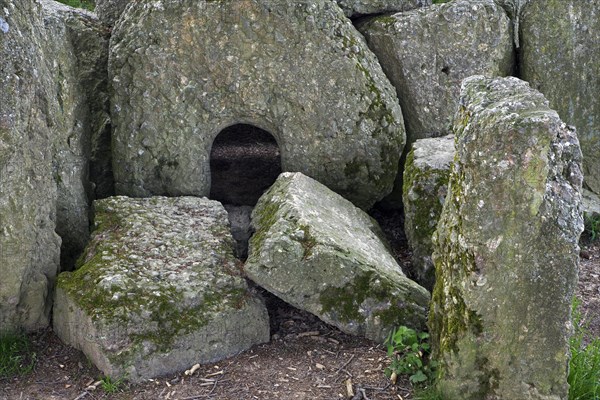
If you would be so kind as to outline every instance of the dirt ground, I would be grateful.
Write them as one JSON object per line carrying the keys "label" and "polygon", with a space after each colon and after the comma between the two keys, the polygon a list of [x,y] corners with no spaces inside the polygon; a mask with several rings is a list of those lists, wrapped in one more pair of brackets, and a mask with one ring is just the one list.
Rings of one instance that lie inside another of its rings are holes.
{"label": "dirt ground", "polygon": [[[383,347],[367,340],[346,335],[309,314],[295,309],[272,297],[268,301],[272,322],[272,340],[218,363],[202,366],[190,376],[181,373],[133,385],[121,382],[116,393],[107,393],[98,382],[102,377],[81,352],[63,345],[50,329],[31,336],[38,361],[32,374],[11,379],[0,379],[0,399],[67,399],[71,400],[116,399],[171,399],[176,400],[217,399],[231,400],[260,399],[304,399],[405,400],[412,399],[412,388],[405,379],[392,386],[383,373],[388,361]],[[582,311],[595,338],[600,336],[600,240],[592,243],[585,236],[582,240],[582,257],[578,295],[582,300]],[[400,215],[384,220],[382,213],[375,212],[375,217],[381,219],[401,264],[408,268],[409,258],[402,235],[388,226],[398,226]]]}

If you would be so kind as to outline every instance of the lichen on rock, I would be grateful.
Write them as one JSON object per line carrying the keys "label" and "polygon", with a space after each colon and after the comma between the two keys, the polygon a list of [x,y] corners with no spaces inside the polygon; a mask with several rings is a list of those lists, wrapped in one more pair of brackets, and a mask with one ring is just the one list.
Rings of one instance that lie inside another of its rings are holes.
{"label": "lichen on rock", "polygon": [[462,86],[460,104],[453,127],[457,145],[457,155],[451,171],[450,188],[434,238],[434,260],[436,275],[429,320],[435,358],[439,359],[439,387],[447,397],[474,400],[487,398],[563,400],[567,398],[568,339],[570,334],[571,304],[577,279],[579,249],[578,240],[583,228],[581,212],[582,158],[576,134],[561,121],[557,113],[550,109],[544,96],[516,78],[487,78],[475,76],[465,80]]}

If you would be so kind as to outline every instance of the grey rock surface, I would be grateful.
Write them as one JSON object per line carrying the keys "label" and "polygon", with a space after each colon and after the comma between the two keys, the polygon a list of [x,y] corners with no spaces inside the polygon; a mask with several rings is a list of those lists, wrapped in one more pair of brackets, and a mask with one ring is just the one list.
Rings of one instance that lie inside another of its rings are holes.
{"label": "grey rock surface", "polygon": [[359,29],[366,39],[369,46],[377,56],[386,74],[397,90],[404,115],[407,133],[407,144],[421,138],[445,135],[458,103],[461,81],[466,77],[477,74],[493,76],[507,76],[513,71],[512,25],[504,10],[492,0],[455,0],[450,2],[407,12],[370,18],[359,25]]}
{"label": "grey rock surface", "polygon": [[600,196],[599,196],[592,192],[584,189],[583,192],[582,205],[584,214],[584,218],[600,218]]}
{"label": "grey rock surface", "polygon": [[455,156],[454,139],[453,134],[438,138],[420,139],[414,142],[411,150],[408,154],[403,175],[404,230],[410,247],[412,251],[412,266],[415,280],[430,291],[435,281],[435,270],[431,256],[433,252],[432,234],[435,230],[440,217],[447,193],[450,174],[450,168]]}
{"label": "grey rock surface", "polygon": [[406,277],[394,259],[384,241],[378,224],[360,209],[316,181],[299,173],[283,173],[269,191],[262,196],[253,213],[252,220],[255,232],[250,241],[249,256],[244,268],[247,275],[256,283],[295,307],[308,311],[349,334],[365,336],[381,343],[393,328],[402,325],[423,329],[429,300],[429,292]]}
{"label": "grey rock surface", "polygon": [[109,71],[113,89],[112,112],[114,124],[113,161],[117,193],[134,196],[165,195],[208,195],[210,190],[210,148],[219,131],[234,124],[250,124],[265,130],[274,136],[280,146],[283,171],[299,171],[318,180],[363,208],[368,208],[391,191],[405,139],[402,113],[394,90],[365,42],[335,2],[328,0],[309,2],[275,2],[264,0],[193,2],[165,0],[161,2],[137,2],[128,7],[117,24],[112,38]]}
{"label": "grey rock surface", "polygon": [[235,248],[235,254],[237,258],[246,259],[248,254],[248,246],[249,240],[252,234],[251,219],[251,214],[254,207],[248,206],[223,205],[228,213],[228,218],[231,228],[232,237],[236,241]]}
{"label": "grey rock surface", "polygon": [[379,14],[393,12],[400,12],[422,7],[430,6],[432,4],[432,0],[337,0],[337,2],[344,12],[347,17],[355,17],[372,14]]}
{"label": "grey rock surface", "polygon": [[487,78],[475,76],[464,80],[453,130],[457,138],[457,156],[450,178],[451,195],[447,196],[441,218],[434,236],[434,261],[437,274],[429,321],[435,360],[439,360],[439,386],[445,397],[472,400],[487,398],[510,399],[565,400],[568,394],[567,373],[571,328],[571,306],[577,279],[579,256],[578,240],[583,228],[581,212],[582,158],[576,134],[561,121],[557,113],[550,109],[544,96],[516,78]]}
{"label": "grey rock surface", "polygon": [[[95,188],[99,189],[98,194],[111,195],[110,140],[109,133],[110,129],[107,87],[108,31],[92,13],[72,8],[50,0],[41,0],[44,24],[43,34],[46,40],[37,44],[43,52],[47,74],[43,80],[50,99],[49,110],[49,126],[53,132],[53,172],[57,187],[57,233],[62,237],[61,256],[61,266],[72,269],[76,259],[83,250],[89,236],[89,204],[95,196]],[[90,169],[95,174],[90,177]]]}
{"label": "grey rock surface", "polygon": [[124,197],[114,197],[95,202],[95,228],[92,239],[85,252],[79,270],[59,274],[56,292],[53,323],[55,332],[65,342],[82,351],[106,376],[126,378],[134,382],[183,370],[198,362],[212,362],[235,354],[252,346],[269,340],[269,324],[267,311],[262,300],[250,292],[233,255],[233,243],[225,210],[219,202],[193,197],[132,199]]}
{"label": "grey rock surface", "polygon": [[[95,0],[95,8],[94,10],[102,22],[110,26],[114,26],[127,6],[132,0]],[[202,1],[204,0],[197,0]]]}
{"label": "grey rock surface", "polygon": [[565,122],[576,127],[584,158],[584,169],[585,183],[595,194],[600,194],[600,99],[598,95],[600,88],[600,13],[600,4],[592,0],[531,0],[523,8],[521,18],[522,77],[547,97],[552,108],[556,109]]}

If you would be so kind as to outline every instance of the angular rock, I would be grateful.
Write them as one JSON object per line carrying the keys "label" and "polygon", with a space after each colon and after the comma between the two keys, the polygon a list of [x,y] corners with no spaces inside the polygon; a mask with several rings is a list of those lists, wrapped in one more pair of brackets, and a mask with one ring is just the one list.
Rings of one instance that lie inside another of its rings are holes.
{"label": "angular rock", "polygon": [[600,197],[592,192],[584,189],[583,192],[582,205],[585,219],[593,219],[600,218]]}
{"label": "angular rock", "polygon": [[433,251],[432,235],[435,230],[440,217],[447,192],[451,165],[455,155],[454,140],[453,134],[438,138],[420,139],[413,143],[411,151],[408,153],[403,176],[403,201],[405,217],[404,228],[412,254],[412,264],[414,277],[418,283],[431,290],[435,281],[435,270],[431,256]]}
{"label": "angular rock", "polygon": [[432,0],[337,0],[337,2],[344,12],[347,17],[356,17],[371,14],[379,14],[393,12],[399,12],[411,10],[420,7],[430,6],[432,4]]}
{"label": "angular rock", "polygon": [[454,121],[454,132],[457,137],[457,156],[451,173],[450,190],[434,238],[434,261],[437,274],[429,320],[435,357],[439,362],[439,385],[445,397],[476,400],[485,398],[557,400],[568,398],[567,371],[571,325],[571,304],[577,280],[579,247],[578,240],[583,228],[581,213],[581,153],[575,132],[563,123],[556,112],[550,109],[544,96],[516,78],[486,78],[476,75],[463,83],[459,110]]}
{"label": "angular rock", "polygon": [[92,13],[66,6],[54,1],[41,0],[44,25],[42,33],[46,40],[37,44],[44,52],[44,62],[47,69],[45,89],[51,99],[49,113],[50,124],[53,131],[53,171],[58,190],[57,205],[57,232],[63,240],[61,248],[61,264],[63,268],[72,269],[76,259],[83,250],[89,237],[89,205],[95,193],[106,196],[112,193],[112,175],[110,165],[110,119],[108,115],[107,70],[109,32]]}
{"label": "angular rock", "polygon": [[391,191],[405,139],[401,110],[394,90],[362,38],[334,1],[328,0],[312,2],[276,2],[265,0],[190,2],[164,0],[160,2],[136,2],[127,7],[115,29],[111,42],[109,69],[114,95],[112,99],[114,122],[113,152],[117,193],[138,196],[157,194],[181,195],[185,194],[208,195],[210,190],[210,150],[215,137],[226,127],[237,124],[249,124],[265,130],[273,135],[280,147],[283,171],[299,171],[318,180],[363,208],[368,208]]}
{"label": "angular rock", "polygon": [[386,74],[397,90],[404,115],[407,133],[407,143],[413,143],[416,139],[444,135],[458,104],[461,81],[466,77],[477,74],[493,76],[505,76],[511,74],[513,67],[512,26],[504,10],[492,0],[455,0],[450,2],[408,12],[374,17],[360,24],[359,29],[365,37],[370,48],[377,56]]}
{"label": "angular rock", "polygon": [[283,173],[269,191],[262,196],[253,213],[252,220],[256,232],[250,241],[249,257],[245,265],[245,272],[253,281],[295,307],[311,312],[326,322],[334,325],[346,333],[365,336],[376,341],[383,341],[394,326],[405,325],[420,329],[424,328],[429,296],[428,291],[407,278],[395,261],[384,241],[380,228],[367,214],[314,180],[299,173]]}
{"label": "angular rock", "polygon": [[600,91],[600,26],[600,4],[592,0],[530,0],[523,8],[521,17],[522,77],[547,97],[552,108],[556,109],[565,122],[576,127],[584,158],[584,173],[586,185],[596,194],[600,194],[600,99],[598,95]]}
{"label": "angular rock", "polygon": [[182,370],[198,362],[212,362],[235,354],[252,346],[269,340],[268,315],[263,301],[250,292],[233,255],[233,240],[230,233],[225,209],[217,202],[199,197],[131,199],[124,197],[114,197],[95,202],[95,230],[77,271],[59,274],[54,309],[54,330],[63,341],[82,351],[105,375],[115,377],[124,376],[133,382]]}
{"label": "angular rock", "polygon": [[96,0],[94,10],[102,22],[110,26],[112,26],[116,24],[126,7],[132,0]]}
{"label": "angular rock", "polygon": [[47,326],[51,303],[47,300],[59,266],[60,237],[55,233],[57,189],[53,179],[52,148],[55,133],[51,128],[56,97],[51,93],[57,88],[51,83],[51,74],[46,67],[45,55],[41,44],[46,42],[41,7],[30,0],[0,0],[0,108],[0,330],[26,329],[33,330]]}

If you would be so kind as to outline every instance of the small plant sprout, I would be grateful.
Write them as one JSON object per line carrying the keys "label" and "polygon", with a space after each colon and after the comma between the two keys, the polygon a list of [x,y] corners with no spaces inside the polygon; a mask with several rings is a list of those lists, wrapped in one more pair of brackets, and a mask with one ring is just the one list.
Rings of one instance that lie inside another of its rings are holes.
{"label": "small plant sprout", "polygon": [[108,376],[106,376],[101,379],[101,385],[103,390],[107,393],[115,393],[121,390],[121,387],[123,383],[123,379],[121,378],[115,380]]}
{"label": "small plant sprout", "polygon": [[434,361],[429,361],[430,346],[428,342],[429,334],[424,332],[418,333],[414,330],[404,326],[402,326],[390,333],[386,341],[388,357],[392,358],[390,366],[386,368],[385,373],[394,383],[399,375],[408,375],[410,382],[416,385],[423,384],[431,381],[436,364]]}

